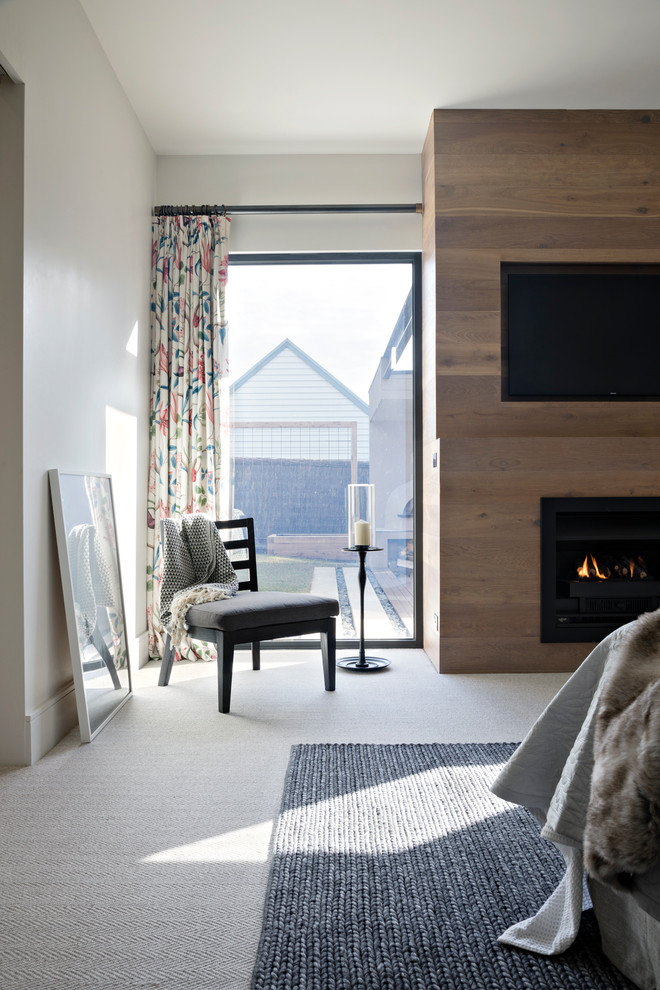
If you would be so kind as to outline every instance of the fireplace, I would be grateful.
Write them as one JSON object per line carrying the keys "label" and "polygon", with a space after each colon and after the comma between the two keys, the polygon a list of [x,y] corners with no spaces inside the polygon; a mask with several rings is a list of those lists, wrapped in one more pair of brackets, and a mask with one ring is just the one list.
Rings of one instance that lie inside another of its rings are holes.
{"label": "fireplace", "polygon": [[586,498],[541,498],[541,642],[597,642],[610,632],[641,614],[660,608],[660,498],[650,497]]}

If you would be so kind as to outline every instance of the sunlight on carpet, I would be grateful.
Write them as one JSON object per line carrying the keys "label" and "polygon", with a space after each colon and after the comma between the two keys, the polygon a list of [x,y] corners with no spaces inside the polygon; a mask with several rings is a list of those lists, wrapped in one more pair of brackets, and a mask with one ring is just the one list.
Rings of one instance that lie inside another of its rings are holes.
{"label": "sunlight on carpet", "polygon": [[158,852],[141,859],[143,863],[167,864],[178,863],[197,863],[242,862],[246,863],[267,862],[268,852],[273,823],[271,819],[254,825]]}
{"label": "sunlight on carpet", "polygon": [[[453,832],[494,817],[506,811],[511,805],[486,792],[481,802],[461,807],[446,802],[444,817],[429,818],[429,795],[438,789],[438,770],[434,769],[400,777],[396,780],[356,789],[329,799],[318,801],[283,812],[280,819],[280,834],[291,838],[291,846],[281,844],[280,852],[320,852],[373,855],[398,852],[445,837]],[[461,780],[466,768],[460,767],[447,769],[442,781],[447,790],[460,798],[463,788]],[[318,827],[323,821],[328,826],[324,829]]]}

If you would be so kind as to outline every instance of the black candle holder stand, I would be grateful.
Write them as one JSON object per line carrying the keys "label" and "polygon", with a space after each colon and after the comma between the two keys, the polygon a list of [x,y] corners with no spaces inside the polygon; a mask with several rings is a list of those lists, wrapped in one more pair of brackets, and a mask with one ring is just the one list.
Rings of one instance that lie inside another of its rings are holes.
{"label": "black candle holder stand", "polygon": [[373,672],[384,669],[390,665],[390,661],[383,657],[365,656],[364,618],[364,595],[366,584],[366,553],[373,551],[382,551],[383,547],[361,546],[343,547],[344,552],[357,552],[359,557],[358,580],[360,596],[360,618],[359,651],[357,656],[343,657],[336,662],[337,666],[347,670],[358,672]]}

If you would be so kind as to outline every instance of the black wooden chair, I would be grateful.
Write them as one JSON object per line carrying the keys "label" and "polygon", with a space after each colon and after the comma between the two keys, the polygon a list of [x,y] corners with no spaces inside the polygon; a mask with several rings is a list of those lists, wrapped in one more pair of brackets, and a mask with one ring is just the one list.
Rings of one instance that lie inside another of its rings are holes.
{"label": "black wooden chair", "polygon": [[[221,713],[229,713],[234,652],[235,645],[252,643],[252,668],[260,670],[260,641],[292,637],[316,632],[320,633],[325,690],[335,691],[336,620],[340,605],[336,599],[306,593],[272,592],[258,592],[254,523],[252,517],[214,522],[219,530],[245,530],[244,538],[223,541],[239,579],[239,592],[232,598],[193,605],[186,614],[187,635],[190,639],[215,643],[217,650],[218,708]],[[159,685],[166,686],[169,682],[175,651],[168,632],[160,670]],[[234,551],[245,551],[237,557]]]}

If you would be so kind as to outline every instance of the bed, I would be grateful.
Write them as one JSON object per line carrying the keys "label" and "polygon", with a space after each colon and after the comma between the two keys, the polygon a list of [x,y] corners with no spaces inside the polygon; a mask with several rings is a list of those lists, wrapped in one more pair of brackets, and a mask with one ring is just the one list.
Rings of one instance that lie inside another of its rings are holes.
{"label": "bed", "polygon": [[[660,863],[631,879],[630,889],[624,892],[590,878],[587,891],[584,882],[584,843],[594,767],[594,737],[597,732],[603,697],[614,669],[635,636],[640,619],[613,632],[593,650],[544,711],[492,785],[493,792],[505,800],[529,808],[541,824],[541,837],[556,844],[566,862],[566,873],[561,883],[534,917],[522,920],[500,935],[500,943],[548,955],[563,952],[575,939],[583,909],[592,903],[600,928],[603,950],[610,960],[642,990],[653,990],[660,986]],[[660,653],[649,661],[660,685]],[[660,634],[660,613],[653,613]]]}

